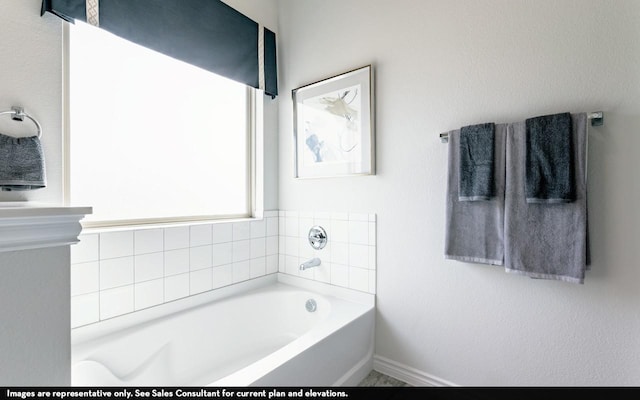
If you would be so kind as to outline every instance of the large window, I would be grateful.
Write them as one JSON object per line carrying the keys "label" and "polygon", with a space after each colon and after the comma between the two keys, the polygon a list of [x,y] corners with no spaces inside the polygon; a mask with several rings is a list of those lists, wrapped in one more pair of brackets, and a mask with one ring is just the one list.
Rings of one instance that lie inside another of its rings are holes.
{"label": "large window", "polygon": [[78,22],[69,26],[68,67],[68,115],[67,194],[69,203],[94,206],[94,213],[87,221],[100,224],[118,224],[224,217],[249,216],[251,208],[251,92],[246,86],[126,41],[99,29]]}

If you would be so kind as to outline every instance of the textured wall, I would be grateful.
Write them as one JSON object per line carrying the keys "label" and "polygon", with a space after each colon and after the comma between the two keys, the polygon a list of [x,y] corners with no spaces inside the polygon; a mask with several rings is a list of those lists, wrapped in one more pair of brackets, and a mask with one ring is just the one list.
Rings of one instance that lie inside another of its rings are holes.
{"label": "textured wall", "polygon": [[[637,156],[640,145],[640,1],[485,0],[481,1],[349,0],[281,0],[279,17],[281,81],[279,209],[371,212],[377,214],[377,303],[376,354],[422,376],[465,385],[640,385],[640,341],[640,292],[636,289],[640,276],[636,246],[639,230]],[[590,131],[589,168],[589,199],[593,265],[583,286],[554,281],[535,280],[506,273],[499,268],[443,260],[447,148],[439,142],[437,134],[465,125],[489,121],[509,122],[547,113],[604,110],[606,126]],[[302,180],[293,180],[292,129],[292,103],[288,94],[292,89],[372,62],[376,74],[377,175],[372,177]]]}

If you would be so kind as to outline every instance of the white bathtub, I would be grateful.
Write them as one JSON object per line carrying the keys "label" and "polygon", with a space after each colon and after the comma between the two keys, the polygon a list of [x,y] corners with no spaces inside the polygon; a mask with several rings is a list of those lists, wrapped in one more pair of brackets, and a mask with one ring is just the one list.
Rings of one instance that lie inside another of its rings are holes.
{"label": "white bathtub", "polygon": [[[374,316],[373,296],[281,274],[268,276],[72,330],[72,386],[332,386],[356,384],[372,369]],[[315,312],[308,312],[304,304],[313,298],[318,306]]]}

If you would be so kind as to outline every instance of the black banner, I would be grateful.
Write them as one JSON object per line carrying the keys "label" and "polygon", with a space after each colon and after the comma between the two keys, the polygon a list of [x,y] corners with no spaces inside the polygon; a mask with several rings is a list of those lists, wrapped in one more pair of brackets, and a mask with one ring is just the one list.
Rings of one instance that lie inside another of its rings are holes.
{"label": "black banner", "polygon": [[524,387],[509,387],[505,388],[491,387],[364,387],[194,387],[1,387],[0,392],[0,399],[122,399],[126,400],[137,399],[263,399],[271,400],[284,399],[372,399],[378,400],[427,399],[485,400],[504,399],[514,400],[530,398],[540,400],[546,397],[567,398],[567,396],[583,396],[600,399],[637,399],[640,394],[639,388],[623,387],[600,388],[596,387],[558,387],[554,388]]}

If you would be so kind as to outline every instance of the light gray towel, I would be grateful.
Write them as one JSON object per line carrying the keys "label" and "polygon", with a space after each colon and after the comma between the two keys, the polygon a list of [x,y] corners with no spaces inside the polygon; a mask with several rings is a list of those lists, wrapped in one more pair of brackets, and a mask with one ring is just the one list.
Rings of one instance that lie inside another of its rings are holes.
{"label": "light gray towel", "polygon": [[494,168],[495,197],[488,201],[473,202],[465,201],[459,201],[458,194],[460,145],[460,130],[451,131],[448,135],[448,182],[446,206],[445,258],[466,262],[471,262],[495,265],[503,265],[504,257],[504,198],[505,176],[505,144],[506,124],[495,125]]}
{"label": "light gray towel", "polygon": [[459,178],[459,201],[485,201],[495,197],[494,162],[494,147],[495,141],[494,139],[495,123],[484,123],[475,125],[465,126],[460,129]]}
{"label": "light gray towel", "polygon": [[525,172],[526,202],[531,203],[562,203],[575,201],[574,162],[574,151],[572,141],[572,119],[569,112],[530,118],[525,121],[526,129],[526,168]]}
{"label": "light gray towel", "polygon": [[18,138],[7,136],[0,133],[0,187],[2,191],[17,191],[38,189],[46,187],[45,167],[44,156],[40,140],[37,136]]}
{"label": "light gray towel", "polygon": [[585,113],[572,115],[572,142],[574,150],[575,184],[576,200],[570,203],[543,204],[526,202],[525,189],[525,161],[526,123],[522,122],[510,124],[507,133],[506,163],[509,167],[507,173],[505,191],[505,269],[509,272],[517,273],[536,278],[560,280],[583,284],[587,261],[588,245],[587,236],[586,175],[586,153],[587,117]]}

